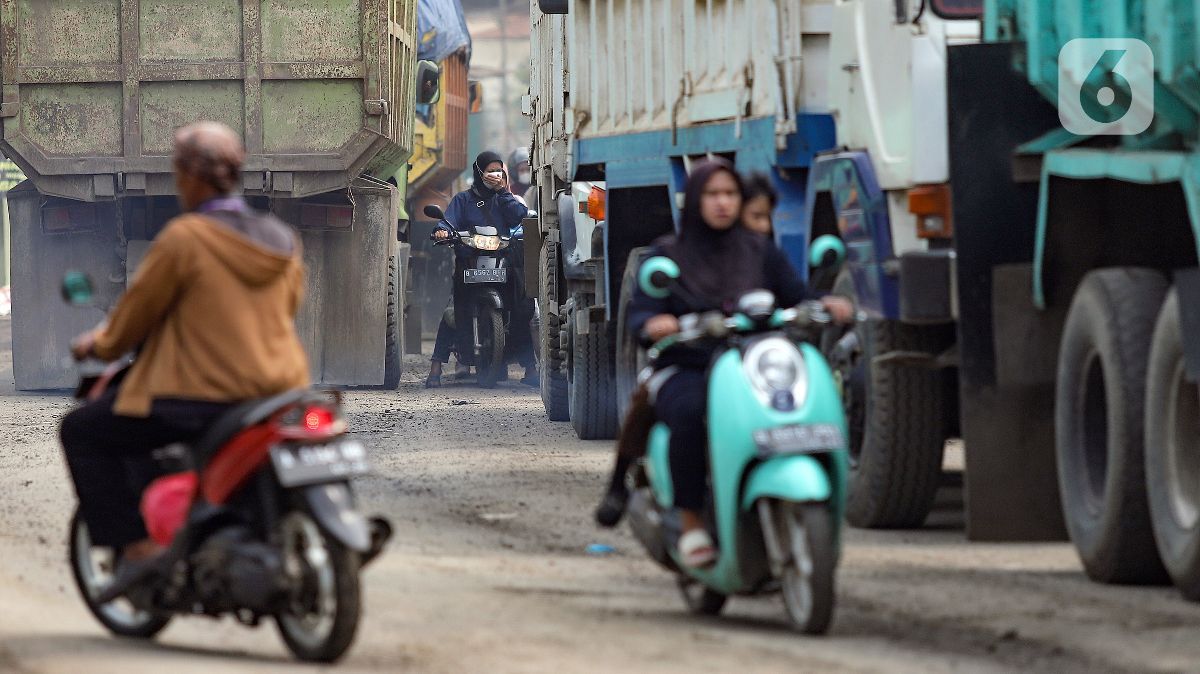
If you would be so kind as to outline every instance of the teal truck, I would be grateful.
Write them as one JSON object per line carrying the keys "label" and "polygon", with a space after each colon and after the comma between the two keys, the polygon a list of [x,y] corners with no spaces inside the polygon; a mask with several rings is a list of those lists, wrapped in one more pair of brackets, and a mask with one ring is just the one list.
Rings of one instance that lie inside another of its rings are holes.
{"label": "teal truck", "polygon": [[0,82],[3,88],[0,148],[29,178],[7,195],[12,222],[13,348],[15,381],[19,389],[55,389],[70,386],[73,374],[63,360],[70,339],[99,318],[61,309],[56,289],[65,269],[79,269],[93,276],[101,303],[110,305],[122,291],[152,239],[178,211],[170,159],[173,130],[203,118],[225,123],[243,135],[248,154],[241,187],[253,206],[274,212],[301,230],[309,290],[296,324],[310,357],[314,381],[329,385],[396,387],[400,377],[407,250],[396,235],[405,181],[395,179],[411,156],[418,79],[437,80],[437,67],[417,64],[416,0],[268,0],[242,3],[213,0],[18,0],[0,3]]}
{"label": "teal truck", "polygon": [[965,441],[968,526],[985,538],[1051,538],[1068,532],[1091,579],[1113,583],[1174,582],[1188,598],[1200,599],[1200,274],[1197,264],[1200,235],[1200,37],[1196,3],[1132,0],[1097,3],[1078,0],[989,0],[983,4],[983,40],[947,49],[947,108],[957,308],[960,420]]}

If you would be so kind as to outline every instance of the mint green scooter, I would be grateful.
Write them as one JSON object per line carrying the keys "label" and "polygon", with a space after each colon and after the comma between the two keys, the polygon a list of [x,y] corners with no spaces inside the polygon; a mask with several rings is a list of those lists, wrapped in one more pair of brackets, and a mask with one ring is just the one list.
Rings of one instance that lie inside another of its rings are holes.
{"label": "mint green scooter", "polygon": [[[790,623],[805,634],[823,634],[830,628],[835,600],[835,573],[840,554],[840,526],[846,493],[847,431],[839,393],[829,366],[816,348],[801,341],[831,320],[818,302],[808,302],[794,308],[776,309],[774,296],[765,290],[745,294],[733,316],[714,313],[681,317],[681,332],[656,343],[648,353],[651,363],[670,345],[705,343],[717,346],[708,374],[708,426],[711,497],[706,517],[720,553],[714,565],[701,569],[685,567],[677,558],[678,522],[675,515],[668,455],[669,430],[661,424],[652,429],[645,457],[636,471],[627,511],[633,533],[656,561],[678,574],[680,591],[692,612],[717,615],[730,594],[749,595],[781,591]],[[649,294],[660,298],[678,290],[678,266],[666,257],[647,259],[639,274],[639,285]],[[814,241],[813,259],[845,253],[836,237]]]}

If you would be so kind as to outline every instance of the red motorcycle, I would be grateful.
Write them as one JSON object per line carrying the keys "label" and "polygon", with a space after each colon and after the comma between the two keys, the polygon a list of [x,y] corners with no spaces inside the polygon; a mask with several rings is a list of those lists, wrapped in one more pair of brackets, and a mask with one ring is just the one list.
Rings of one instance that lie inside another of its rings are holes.
{"label": "red motorcycle", "polygon": [[[359,570],[379,554],[391,535],[391,526],[382,517],[367,519],[357,511],[349,480],[368,471],[364,445],[348,437],[339,394],[299,390],[239,405],[220,417],[198,443],[164,447],[153,455],[163,474],[144,491],[141,507],[148,533],[167,548],[130,588],[114,587],[115,550],[92,546],[87,526],[77,512],[71,523],[69,554],[76,583],[88,608],[109,631],[120,636],[152,638],[176,615],[234,616],[240,623],[255,627],[263,617],[274,618],[285,644],[299,660],[331,662],[341,657],[352,643],[360,616]],[[118,383],[128,370],[128,360],[82,379],[75,396],[82,400],[94,399]],[[75,305],[89,305],[92,297],[91,282],[82,274],[68,274],[63,286],[64,299]]]}

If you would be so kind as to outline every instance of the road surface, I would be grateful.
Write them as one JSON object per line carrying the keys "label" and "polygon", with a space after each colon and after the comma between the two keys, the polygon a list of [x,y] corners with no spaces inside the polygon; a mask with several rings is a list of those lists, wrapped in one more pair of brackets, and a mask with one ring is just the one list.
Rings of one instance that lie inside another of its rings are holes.
{"label": "road surface", "polygon": [[[625,530],[599,531],[589,520],[609,459],[610,443],[577,441],[568,425],[547,422],[536,394],[514,383],[489,393],[466,385],[428,392],[420,388],[421,362],[413,360],[400,391],[350,393],[348,407],[353,430],[368,446],[377,472],[357,485],[367,510],[391,517],[397,534],[384,556],[364,573],[365,615],[356,644],[336,672],[727,672],[1194,671],[1200,668],[1200,606],[1182,601],[1171,588],[1104,587],[1087,581],[1067,544],[1001,545],[964,543],[960,508],[953,491],[944,494],[932,527],[918,532],[850,532],[839,577],[838,608],[832,633],[824,638],[804,638],[786,630],[779,598],[735,598],[720,618],[697,618],[684,613],[671,577],[647,559]],[[271,625],[248,630],[227,620],[178,619],[152,644],[118,640],[103,634],[76,596],[65,561],[65,527],[74,501],[56,443],[57,420],[71,405],[63,396],[13,394],[7,318],[0,323],[0,672],[88,673],[295,672]],[[596,558],[585,553],[590,543],[611,544],[617,552]]]}

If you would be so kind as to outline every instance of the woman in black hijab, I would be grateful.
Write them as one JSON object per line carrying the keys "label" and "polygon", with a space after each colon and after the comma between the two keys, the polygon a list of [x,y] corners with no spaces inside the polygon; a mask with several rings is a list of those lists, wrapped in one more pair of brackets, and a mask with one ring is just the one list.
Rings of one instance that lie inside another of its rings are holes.
{"label": "woman in black hijab", "polygon": [[[687,292],[658,300],[635,288],[626,329],[657,341],[679,331],[679,315],[714,310],[732,313],[740,296],[751,290],[766,289],[774,293],[779,306],[793,306],[807,298],[806,286],[781,251],[767,238],[747,230],[740,221],[744,190],[740,177],[729,162],[715,158],[696,165],[689,177],[679,233],[657,241],[652,254],[669,256],[680,266],[680,283]],[[711,353],[692,347],[674,347],[661,356],[648,386],[656,417],[671,430],[669,453],[675,505],[680,510],[682,533],[679,542],[680,560],[691,566],[706,566],[715,560],[716,550],[700,516],[706,495],[707,441],[704,424],[696,422],[705,417],[707,392],[706,372]],[[623,511],[624,471],[618,457],[618,473],[601,508],[620,505]],[[839,297],[827,300],[827,307],[840,318],[848,318],[852,311]]]}

